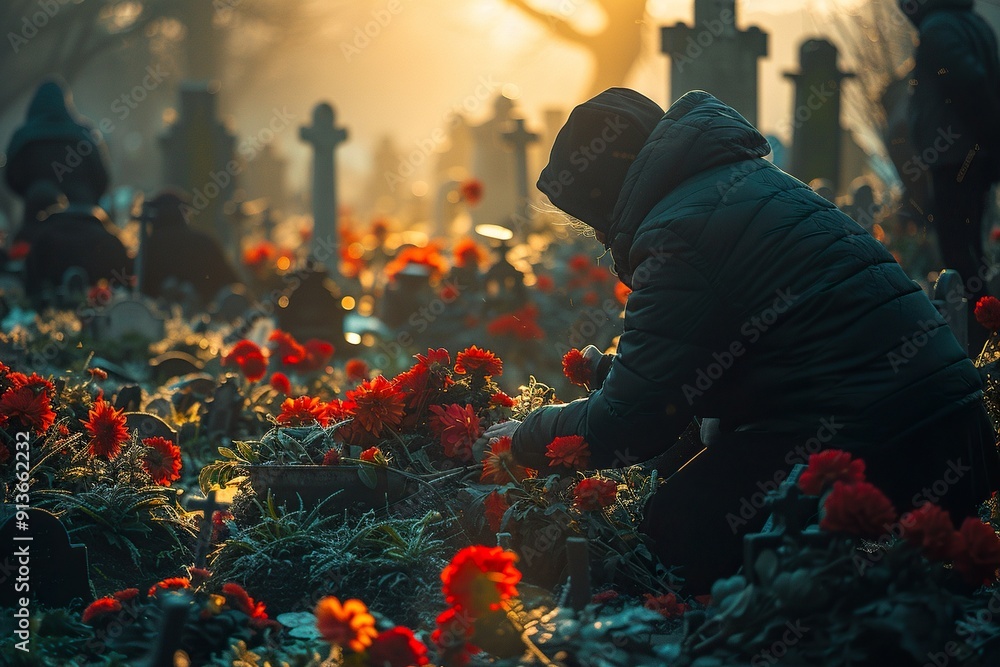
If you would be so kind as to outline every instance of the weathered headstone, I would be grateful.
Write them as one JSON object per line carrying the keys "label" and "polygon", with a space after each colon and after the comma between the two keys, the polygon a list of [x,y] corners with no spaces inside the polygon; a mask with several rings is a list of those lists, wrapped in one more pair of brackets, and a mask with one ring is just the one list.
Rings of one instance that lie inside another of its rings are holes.
{"label": "weathered headstone", "polygon": [[522,306],[526,302],[527,292],[524,283],[524,275],[506,259],[506,255],[510,248],[507,241],[501,241],[499,251],[500,259],[488,269],[484,279],[486,307],[487,311],[500,312],[506,312]]}
{"label": "weathered headstone", "polygon": [[340,355],[343,348],[345,311],[341,302],[342,294],[339,285],[334,281],[332,270],[319,265],[308,271],[300,272],[300,284],[289,294],[287,304],[276,311],[279,327],[291,333],[299,340],[307,340],[313,338],[330,341],[335,347],[335,353]]}
{"label": "weathered headstone", "polygon": [[90,580],[86,545],[71,544],[68,533],[60,520],[49,512],[35,508],[18,509],[0,528],[0,607],[19,609],[23,607],[21,598],[28,598],[34,601],[27,607],[33,616],[38,604],[53,607],[67,607],[74,603],[87,604],[95,598]]}
{"label": "weathered headstone", "polygon": [[154,437],[162,437],[177,445],[177,432],[161,418],[156,415],[145,412],[125,412],[126,426],[130,433],[137,431],[139,440]]}
{"label": "weathered headstone", "polygon": [[86,300],[87,293],[90,285],[90,280],[86,270],[80,267],[70,267],[63,274],[62,284],[59,289],[59,297],[63,303],[80,303]]}
{"label": "weathered headstone", "polygon": [[239,412],[243,399],[236,378],[230,377],[215,390],[211,401],[208,405],[205,419],[206,433],[211,436],[223,435],[231,432],[239,416]]}
{"label": "weathered headstone", "polygon": [[841,104],[841,83],[843,79],[853,77],[852,73],[839,71],[837,62],[838,52],[836,46],[824,39],[811,39],[803,42],[800,48],[800,73],[784,73],[795,85],[794,105],[792,111],[793,136],[792,140],[790,173],[806,183],[818,177],[829,181],[834,192],[840,192],[841,150],[843,131],[840,118]]}
{"label": "weathered headstone", "polygon": [[240,284],[234,284],[223,288],[215,299],[209,310],[213,318],[219,322],[231,322],[243,316],[252,307],[253,302],[244,286]]}
{"label": "weathered headstone", "polygon": [[117,393],[115,397],[114,404],[115,409],[123,409],[127,411],[137,411],[141,405],[142,397],[142,388],[138,385],[125,385]]}
{"label": "weathered headstone", "polygon": [[566,546],[569,574],[569,583],[568,601],[573,610],[581,610],[591,601],[591,589],[590,565],[587,540],[580,537],[569,537],[566,541]]}
{"label": "weathered headstone", "polygon": [[189,353],[173,350],[159,355],[150,360],[149,365],[160,382],[168,379],[202,372],[205,364]]}
{"label": "weathered headstone", "polygon": [[127,298],[114,302],[105,312],[95,318],[95,324],[98,328],[99,337],[109,340],[119,340],[130,335],[136,335],[150,341],[157,341],[162,339],[165,334],[164,318],[154,311],[146,301],[141,299]]}
{"label": "weathered headstone", "polygon": [[314,155],[311,197],[314,222],[311,255],[314,260],[329,264],[331,268],[336,269],[338,258],[337,204],[335,160],[335,149],[349,137],[346,129],[336,127],[336,115],[333,107],[325,102],[316,105],[313,110],[311,126],[300,128],[300,138],[313,147]]}
{"label": "weathered headstone", "polygon": [[480,125],[470,128],[473,141],[472,175],[483,183],[483,192],[481,200],[471,211],[474,224],[493,224],[506,219],[517,211],[519,203],[517,185],[514,180],[517,169],[515,155],[505,143],[502,133],[509,129],[513,117],[514,101],[500,94],[495,101],[493,117]]}
{"label": "weathered headstone", "polygon": [[741,31],[736,26],[736,0],[695,0],[694,26],[681,23],[661,29],[661,50],[671,58],[670,99],[674,101],[690,90],[705,90],[733,107],[751,123],[756,125],[758,104],[758,60],[768,55],[768,35],[755,26]]}
{"label": "weathered headstone", "polygon": [[514,123],[514,129],[501,135],[513,149],[515,157],[516,183],[519,202],[516,212],[518,220],[530,221],[531,215],[531,208],[529,204],[529,183],[527,154],[528,146],[539,141],[539,135],[526,130],[524,118],[515,118]]}

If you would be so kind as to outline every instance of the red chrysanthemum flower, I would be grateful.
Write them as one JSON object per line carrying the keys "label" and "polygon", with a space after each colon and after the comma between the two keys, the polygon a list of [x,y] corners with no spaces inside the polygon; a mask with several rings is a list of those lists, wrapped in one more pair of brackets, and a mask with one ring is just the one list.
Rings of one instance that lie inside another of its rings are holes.
{"label": "red chrysanthemum flower", "polygon": [[516,400],[500,390],[499,391],[491,395],[490,402],[497,407],[512,408],[516,405]]}
{"label": "red chrysanthemum flower", "polygon": [[464,238],[455,243],[453,250],[455,258],[455,265],[462,267],[470,266],[477,267],[483,265],[488,259],[488,254],[485,249],[471,239]]}
{"label": "red chrysanthemum flower", "polygon": [[330,448],[324,455],[322,461],[322,465],[327,466],[335,466],[341,464],[341,453],[335,448]]}
{"label": "red chrysanthemum flower", "polygon": [[454,607],[466,609],[476,616],[500,608],[503,601],[517,596],[516,584],[521,580],[521,574],[514,564],[518,558],[514,552],[504,551],[501,547],[469,546],[459,551],[441,573],[444,594],[447,602]]}
{"label": "red chrysanthemum flower", "polygon": [[514,312],[500,315],[489,322],[486,327],[487,333],[493,336],[512,336],[520,340],[532,340],[544,338],[544,332],[537,323],[538,309],[532,303]]}
{"label": "red chrysanthemum flower", "polygon": [[491,351],[480,349],[474,345],[456,355],[455,372],[459,374],[467,374],[479,377],[497,377],[502,375],[502,361]]}
{"label": "red chrysanthemum flower", "polygon": [[315,610],[317,628],[325,641],[358,652],[364,651],[371,644],[378,633],[375,627],[375,620],[364,603],[357,599],[350,599],[343,602],[333,596],[327,596],[320,600]]}
{"label": "red chrysanthemum flower", "polygon": [[427,647],[415,637],[410,629],[402,626],[398,626],[378,635],[367,651],[368,660],[367,664],[373,667],[410,667],[421,666],[430,664],[427,654]]}
{"label": "red chrysanthemum flower", "polygon": [[920,550],[927,559],[934,561],[951,561],[964,546],[960,533],[956,531],[948,512],[930,503],[926,503],[917,509],[901,517],[902,538],[911,545]]}
{"label": "red chrysanthemum flower", "polygon": [[155,484],[169,487],[170,483],[180,478],[180,472],[182,465],[182,460],[180,448],[168,439],[157,436],[143,439],[142,442],[148,449],[143,459],[143,467],[149,474]]}
{"label": "red chrysanthemum flower", "polygon": [[386,463],[386,459],[382,450],[378,447],[371,447],[361,452],[359,456],[359,460],[375,464],[380,464],[384,465]]}
{"label": "red chrysanthemum flower", "polygon": [[303,396],[296,398],[286,398],[281,407],[281,412],[274,420],[279,424],[285,426],[305,426],[317,424],[324,427],[328,425],[329,421],[327,406],[316,397]]}
{"label": "red chrysanthemum flower", "polygon": [[227,583],[222,586],[222,594],[226,599],[227,605],[232,609],[240,611],[250,617],[250,626],[256,628],[261,628],[267,625],[269,620],[265,604],[261,602],[256,602],[249,595],[243,587],[235,583]]}
{"label": "red chrysanthemum flower", "polygon": [[954,559],[953,566],[969,584],[978,586],[992,583],[1000,566],[1000,539],[991,526],[975,518],[970,517],[965,519],[959,530],[962,540],[961,547]]}
{"label": "red chrysanthemum flower", "polygon": [[491,442],[490,447],[483,459],[483,468],[480,481],[500,485],[515,481],[520,482],[529,477],[534,477],[535,471],[519,465],[515,461],[511,452],[512,440],[510,436],[501,436]]}
{"label": "red chrysanthemum flower", "polygon": [[679,601],[674,593],[668,593],[664,595],[655,596],[646,592],[645,597],[644,607],[658,613],[666,619],[678,618],[691,608],[689,605]]}
{"label": "red chrysanthemum flower", "polygon": [[372,380],[363,382],[355,389],[347,392],[346,398],[354,403],[354,412],[355,422],[359,423],[366,432],[376,437],[380,437],[384,430],[398,427],[404,417],[405,396],[397,390],[395,386],[383,376],[379,375]]}
{"label": "red chrysanthemum flower", "polygon": [[24,385],[10,388],[0,396],[0,425],[4,425],[13,420],[19,423],[22,427],[30,429],[38,434],[43,434],[51,427],[55,420],[56,414],[51,408],[51,403],[49,393],[30,386]]}
{"label": "red chrysanthemum flower", "polygon": [[102,280],[97,284],[90,287],[87,294],[87,302],[90,307],[102,307],[108,305],[111,301],[113,297],[112,291],[108,286],[106,281]]}
{"label": "red chrysanthemum flower", "polygon": [[615,297],[622,306],[626,305],[629,296],[632,291],[627,285],[619,281],[615,284],[614,291]]}
{"label": "red chrysanthemum flower", "polygon": [[984,296],[976,303],[974,313],[976,319],[983,327],[992,332],[996,332],[1000,327],[1000,300],[992,296]]}
{"label": "red chrysanthemum flower", "polygon": [[37,392],[45,392],[51,397],[55,395],[55,387],[51,381],[35,373],[33,373],[29,376],[19,372],[12,372],[7,375],[7,380],[10,384],[11,388],[16,388],[27,387],[32,389]]}
{"label": "red chrysanthemum flower", "polygon": [[122,607],[121,603],[112,597],[104,597],[96,600],[86,607],[82,614],[82,622],[89,625],[95,625],[95,622],[101,620],[108,620],[107,616],[121,611]]}
{"label": "red chrysanthemum flower", "polygon": [[450,354],[445,348],[441,348],[435,349],[429,348],[426,355],[417,354],[413,357],[417,359],[418,364],[431,372],[446,374],[450,372],[451,361]]}
{"label": "red chrysanthemum flower", "polygon": [[839,481],[834,483],[833,489],[824,502],[824,515],[820,523],[820,527],[831,532],[835,532],[877,540],[897,519],[897,514],[889,499],[875,486],[867,482],[846,483]]}
{"label": "red chrysanthemum flower", "polygon": [[88,414],[88,420],[85,424],[85,429],[91,437],[89,444],[89,451],[92,456],[102,456],[110,460],[115,458],[120,452],[121,446],[129,437],[124,409],[116,409],[108,402],[101,400],[94,403]]}
{"label": "red chrysanthemum flower", "polygon": [[292,389],[290,379],[284,373],[276,372],[271,375],[269,382],[270,386],[276,391],[287,396],[292,392]]}
{"label": "red chrysanthemum flower", "polygon": [[325,412],[330,422],[335,423],[343,421],[353,416],[355,407],[353,403],[343,401],[339,399],[333,399],[326,405]]}
{"label": "red chrysanthemum flower", "polygon": [[115,592],[112,597],[122,603],[126,603],[137,598],[140,594],[139,588],[128,588]]}
{"label": "red chrysanthemum flower", "polygon": [[269,336],[268,341],[274,344],[274,354],[277,356],[281,363],[287,366],[295,366],[301,363],[305,358],[307,353],[305,347],[301,344],[289,333],[279,329],[277,329]]}
{"label": "red chrysanthemum flower", "polygon": [[159,591],[172,591],[190,589],[190,579],[182,577],[173,577],[162,580],[151,586],[147,594],[148,597],[155,597]]}
{"label": "red chrysanthemum flower", "polygon": [[590,361],[586,359],[580,350],[575,348],[568,351],[562,358],[562,366],[564,375],[572,384],[586,388],[593,382],[591,365]]}
{"label": "red chrysanthemum flower", "polygon": [[354,358],[347,361],[345,365],[345,372],[348,380],[355,382],[367,380],[370,372],[368,364],[363,360]]}
{"label": "red chrysanthemum flower", "polygon": [[499,532],[501,525],[502,519],[507,510],[510,506],[505,496],[494,490],[484,499],[485,515],[490,529],[494,532]]}
{"label": "red chrysanthemum flower", "polygon": [[267,369],[267,359],[262,355],[247,355],[239,366],[242,373],[249,382],[256,382],[262,379],[266,375]]}
{"label": "red chrysanthemum flower", "polygon": [[461,406],[457,404],[451,404],[446,406],[432,405],[429,409],[433,416],[428,420],[428,424],[434,434],[439,437],[446,456],[457,459],[462,462],[471,462],[473,458],[472,446],[482,433],[480,420],[471,405]]}
{"label": "red chrysanthemum flower", "polygon": [[468,663],[470,656],[480,652],[479,648],[469,642],[475,633],[475,620],[469,611],[465,609],[448,608],[436,618],[436,627],[431,636],[432,641],[439,650],[443,664],[453,667],[459,667]]}
{"label": "red chrysanthemum flower", "polygon": [[546,455],[550,460],[549,466],[553,468],[558,467],[566,467],[578,470],[585,469],[589,463],[590,455],[589,447],[581,435],[558,436],[546,447]]}
{"label": "red chrysanthemum flower", "polygon": [[481,200],[483,195],[484,187],[482,182],[475,178],[468,178],[460,183],[459,188],[459,193],[461,200],[465,202],[470,206],[476,206]]}
{"label": "red chrysanthemum flower", "polygon": [[263,351],[255,342],[245,339],[237,342],[229,352],[223,356],[221,364],[224,366],[236,365],[240,365],[245,358],[249,356],[263,356]]}
{"label": "red chrysanthemum flower", "polygon": [[831,449],[810,455],[808,467],[801,475],[798,481],[798,485],[802,492],[808,495],[819,496],[835,482],[840,481],[847,483],[852,483],[865,481],[865,464],[863,460],[853,460],[850,453],[835,449]]}
{"label": "red chrysanthemum flower", "polygon": [[617,484],[612,480],[594,477],[581,479],[574,488],[574,507],[582,511],[593,511],[602,509],[615,503],[617,495]]}
{"label": "red chrysanthemum flower", "polygon": [[302,372],[309,372],[318,370],[325,367],[333,356],[335,349],[333,344],[328,341],[317,339],[308,339],[304,345],[305,355],[301,362],[297,364],[296,369]]}

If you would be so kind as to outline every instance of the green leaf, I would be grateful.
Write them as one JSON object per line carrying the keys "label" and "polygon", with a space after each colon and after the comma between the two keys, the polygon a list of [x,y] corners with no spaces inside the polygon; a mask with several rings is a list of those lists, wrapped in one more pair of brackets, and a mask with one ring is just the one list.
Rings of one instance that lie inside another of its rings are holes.
{"label": "green leaf", "polygon": [[359,467],[358,474],[361,481],[366,487],[374,490],[377,486],[378,480],[377,473],[373,466],[367,465],[362,465]]}

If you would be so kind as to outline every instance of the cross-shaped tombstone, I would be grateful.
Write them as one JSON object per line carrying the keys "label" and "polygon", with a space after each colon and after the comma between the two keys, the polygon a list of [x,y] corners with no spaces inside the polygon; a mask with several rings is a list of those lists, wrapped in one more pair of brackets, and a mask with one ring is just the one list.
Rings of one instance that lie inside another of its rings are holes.
{"label": "cross-shaped tombstone", "polygon": [[314,222],[311,254],[313,259],[321,263],[330,263],[332,268],[336,269],[338,256],[336,175],[334,154],[337,147],[349,138],[347,129],[335,127],[336,114],[332,106],[325,102],[316,105],[313,110],[311,126],[300,127],[300,137],[303,141],[312,145],[314,153],[313,165],[312,204]]}
{"label": "cross-shaped tombstone", "polygon": [[569,589],[567,598],[570,606],[575,610],[582,610],[591,600],[591,588],[590,565],[587,539],[580,537],[569,537],[566,541],[566,546],[569,574]]}
{"label": "cross-shaped tombstone", "polygon": [[187,502],[187,510],[192,511],[202,510],[204,514],[201,520],[195,554],[195,567],[205,568],[207,556],[213,530],[213,518],[215,511],[227,508],[229,504],[216,501],[216,490],[211,490],[204,499],[192,499]]}
{"label": "cross-shaped tombstone", "polygon": [[527,131],[523,117],[514,119],[515,126],[514,130],[502,134],[506,143],[513,147],[516,160],[516,182],[518,193],[520,210],[517,212],[519,216],[523,216],[525,220],[530,219],[530,208],[528,204],[528,182],[527,149],[529,144],[537,142],[539,138],[538,134]]}

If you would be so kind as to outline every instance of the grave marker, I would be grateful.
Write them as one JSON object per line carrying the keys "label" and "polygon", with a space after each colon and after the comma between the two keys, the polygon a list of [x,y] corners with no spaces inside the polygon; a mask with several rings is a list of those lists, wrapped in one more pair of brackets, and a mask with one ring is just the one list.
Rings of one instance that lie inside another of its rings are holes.
{"label": "grave marker", "polygon": [[204,499],[191,499],[187,504],[188,511],[203,511],[204,515],[201,520],[195,554],[195,567],[205,568],[207,556],[213,530],[213,519],[215,511],[229,507],[229,503],[221,503],[216,501],[216,490],[211,490]]}
{"label": "grave marker", "polygon": [[330,104],[324,102],[316,105],[313,110],[311,126],[300,127],[300,138],[313,147],[314,154],[313,165],[313,177],[311,194],[314,223],[311,254],[314,259],[328,255],[325,262],[336,270],[339,257],[338,251],[336,174],[335,167],[335,152],[338,146],[349,138],[347,129],[335,127],[336,115],[334,109]]}
{"label": "grave marker", "polygon": [[515,212],[526,220],[531,220],[531,208],[529,204],[529,182],[527,156],[528,146],[539,141],[539,135],[526,130],[524,118],[515,118],[514,122],[515,126],[513,130],[502,135],[506,142],[513,148],[515,156],[516,184],[519,201],[519,209]]}

